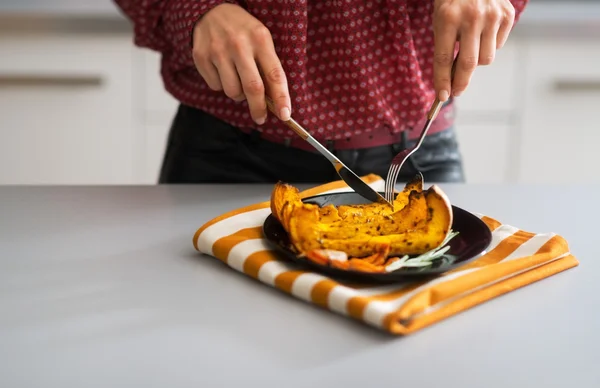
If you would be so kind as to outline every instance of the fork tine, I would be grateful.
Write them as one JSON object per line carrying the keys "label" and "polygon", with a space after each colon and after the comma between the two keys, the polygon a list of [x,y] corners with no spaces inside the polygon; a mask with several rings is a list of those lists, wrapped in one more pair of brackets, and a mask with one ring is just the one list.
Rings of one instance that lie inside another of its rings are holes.
{"label": "fork tine", "polygon": [[404,163],[403,162],[401,163],[396,165],[396,168],[394,172],[394,178],[392,182],[391,183],[391,190],[390,194],[392,198],[393,199],[395,188],[398,178],[398,176],[401,170]]}
{"label": "fork tine", "polygon": [[391,164],[388,170],[388,171],[385,183],[385,197],[388,202],[389,202],[391,182],[394,178],[393,177],[393,172],[395,168],[395,164]]}
{"label": "fork tine", "polygon": [[388,200],[389,196],[388,197],[389,189],[389,185],[391,173],[392,169],[393,169],[393,165],[390,165],[389,169],[388,170],[385,182],[385,199]]}
{"label": "fork tine", "polygon": [[394,174],[393,179],[390,183],[390,196],[391,200],[393,200],[394,192],[395,188],[401,168],[401,165],[396,165],[396,169],[394,170]]}
{"label": "fork tine", "polygon": [[399,171],[399,166],[395,163],[393,170],[392,168],[389,184],[388,192],[388,196],[390,200],[391,201],[393,197],[393,193],[397,179]]}
{"label": "fork tine", "polygon": [[418,147],[418,143],[416,145],[399,153],[394,157],[392,161],[388,172],[388,176],[386,180],[385,192],[387,201],[391,202],[393,201],[395,186],[396,185],[398,176],[407,158],[411,156]]}
{"label": "fork tine", "polygon": [[386,197],[388,200],[389,201],[391,186],[392,188],[392,182],[395,178],[393,177],[395,176],[394,171],[396,166],[395,165],[391,165],[389,170],[388,173],[386,184]]}
{"label": "fork tine", "polygon": [[400,170],[400,166],[396,164],[391,164],[386,181],[385,196],[387,201],[391,203],[393,200],[393,195],[396,182],[398,174]]}

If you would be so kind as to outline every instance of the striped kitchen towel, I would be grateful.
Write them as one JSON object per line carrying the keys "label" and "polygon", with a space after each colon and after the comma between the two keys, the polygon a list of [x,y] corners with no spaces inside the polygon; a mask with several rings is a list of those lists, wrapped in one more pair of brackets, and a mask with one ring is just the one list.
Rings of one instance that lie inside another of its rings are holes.
{"label": "striped kitchen towel", "polygon": [[[269,200],[233,211],[211,220],[196,231],[193,240],[196,250],[219,259],[232,268],[263,283],[326,309],[358,320],[393,334],[408,334],[498,296],[578,265],[577,259],[570,254],[568,244],[561,236],[551,233],[530,233],[483,215],[478,215],[492,231],[493,238],[487,254],[463,266],[428,281],[419,281],[406,284],[378,285],[359,285],[345,284],[318,273],[307,270],[279,257],[262,237],[262,224],[270,213]],[[342,181],[336,181],[301,192],[303,197],[350,190]],[[384,181],[376,175],[369,175],[362,178],[377,190],[383,191]]]}

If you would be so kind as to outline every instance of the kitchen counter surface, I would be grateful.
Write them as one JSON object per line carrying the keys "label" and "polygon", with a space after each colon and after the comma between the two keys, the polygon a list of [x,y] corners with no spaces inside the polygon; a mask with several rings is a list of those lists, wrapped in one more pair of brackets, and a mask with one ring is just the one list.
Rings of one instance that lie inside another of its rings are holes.
{"label": "kitchen counter surface", "polygon": [[242,276],[213,259],[194,252],[191,237],[201,224],[228,210],[267,199],[272,186],[82,187],[0,187],[0,387],[206,387],[229,386],[270,387],[369,387],[376,381],[378,386],[489,388],[512,387],[600,387],[600,371],[595,362],[600,341],[600,295],[597,278],[600,271],[594,227],[600,217],[600,187],[441,185],[456,205],[530,231],[559,233],[569,241],[572,253],[580,260],[580,266],[505,295],[407,337],[391,337],[362,324],[315,307]]}

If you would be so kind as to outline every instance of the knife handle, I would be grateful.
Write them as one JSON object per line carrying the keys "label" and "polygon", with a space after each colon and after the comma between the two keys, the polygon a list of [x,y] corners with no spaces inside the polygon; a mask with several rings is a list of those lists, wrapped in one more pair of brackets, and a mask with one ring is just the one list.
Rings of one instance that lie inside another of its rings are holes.
{"label": "knife handle", "polygon": [[[289,127],[298,135],[304,140],[307,140],[310,136],[310,134],[304,129],[294,120],[291,118],[288,120],[283,122]],[[273,101],[267,96],[265,96],[266,103],[268,108],[273,114],[277,115],[274,105]]]}
{"label": "knife handle", "polygon": [[[307,131],[298,123],[294,119],[290,118],[290,120],[283,122],[287,125],[299,136],[308,143],[320,153],[327,158],[330,162],[334,164],[335,168],[339,171],[339,169],[345,166],[340,160],[325,147],[320,143]],[[267,96],[265,96],[266,103],[268,108],[272,113],[276,115],[274,105],[272,100]]]}

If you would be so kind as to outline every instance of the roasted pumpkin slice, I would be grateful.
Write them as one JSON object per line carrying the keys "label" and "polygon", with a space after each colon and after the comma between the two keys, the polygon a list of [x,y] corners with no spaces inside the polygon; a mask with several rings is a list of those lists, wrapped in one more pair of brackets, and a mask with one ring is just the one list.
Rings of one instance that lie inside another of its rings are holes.
{"label": "roasted pumpkin slice", "polygon": [[399,193],[397,195],[394,201],[394,209],[392,209],[387,204],[377,203],[373,203],[361,205],[342,205],[338,207],[338,214],[340,218],[346,221],[357,223],[360,222],[365,222],[377,215],[386,216],[403,209],[408,203],[410,192],[417,192],[419,193],[423,191],[423,177],[419,172],[411,181],[407,183],[404,189]]}
{"label": "roasted pumpkin slice", "polygon": [[[399,212],[393,214],[389,220],[385,218],[373,229],[369,224],[350,225],[343,222],[336,231],[318,224],[309,227],[312,231],[316,230],[319,237],[319,249],[339,250],[345,252],[352,257],[364,257],[374,254],[380,245],[390,245],[389,255],[421,254],[437,247],[442,243],[449,233],[452,222],[452,212],[450,203],[444,193],[438,187],[433,186],[423,194],[413,192],[406,207]],[[306,241],[299,241],[297,246],[298,250],[305,250]],[[346,238],[344,232],[349,231]]]}
{"label": "roasted pumpkin slice", "polygon": [[386,255],[421,254],[437,247],[442,243],[448,234],[453,221],[451,203],[440,188],[435,185],[423,192],[423,177],[419,174],[396,196],[394,211],[388,206],[376,203],[363,205],[346,205],[337,207],[330,205],[322,207],[312,204],[303,203],[297,189],[288,184],[278,183],[273,190],[271,201],[271,211],[289,234],[290,240],[297,252],[305,254],[317,250],[335,250],[345,252],[348,256],[361,258],[374,255],[381,251],[381,246],[389,246]]}
{"label": "roasted pumpkin slice", "polygon": [[292,214],[289,220],[289,226],[287,230],[291,242],[297,250],[298,252],[303,253],[309,252],[313,250],[322,249],[321,238],[319,230],[319,206],[312,204],[303,204],[299,206],[295,206]]}
{"label": "roasted pumpkin slice", "polygon": [[394,211],[400,210],[407,205],[410,193],[414,191],[421,193],[423,190],[424,183],[422,174],[418,173],[412,180],[407,183],[402,191],[398,193],[394,201]]}
{"label": "roasted pumpkin slice", "polygon": [[428,215],[428,207],[425,195],[413,191],[410,196],[408,205],[398,212],[386,214],[372,214],[367,207],[365,210],[366,215],[359,217],[349,217],[344,219],[340,219],[329,223],[321,223],[317,226],[320,232],[321,238],[325,240],[343,239],[368,238],[375,236],[387,235],[416,229],[422,221],[425,221]]}
{"label": "roasted pumpkin slice", "polygon": [[273,215],[284,227],[287,231],[289,227],[289,219],[294,207],[303,205],[299,191],[295,186],[280,182],[275,185],[271,195],[270,207]]}

